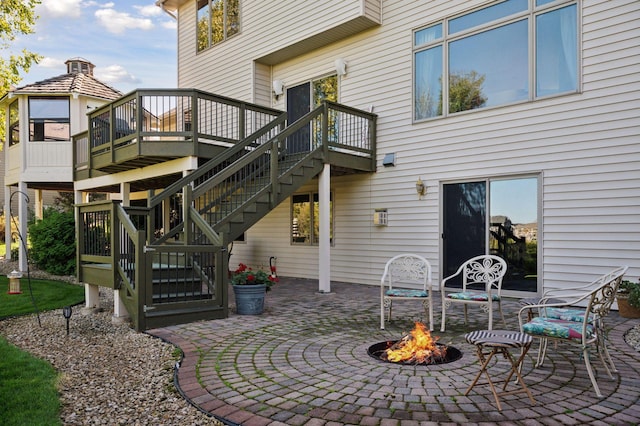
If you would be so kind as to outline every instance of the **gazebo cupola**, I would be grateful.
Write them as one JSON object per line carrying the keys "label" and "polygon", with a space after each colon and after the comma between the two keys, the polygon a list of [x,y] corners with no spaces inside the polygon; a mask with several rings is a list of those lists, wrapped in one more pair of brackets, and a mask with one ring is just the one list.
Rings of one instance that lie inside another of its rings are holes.
{"label": "gazebo cupola", "polygon": [[65,63],[67,66],[67,73],[72,74],[79,73],[83,73],[88,75],[93,76],[93,70],[95,66],[90,62],[84,58],[76,57],[77,58],[68,59]]}

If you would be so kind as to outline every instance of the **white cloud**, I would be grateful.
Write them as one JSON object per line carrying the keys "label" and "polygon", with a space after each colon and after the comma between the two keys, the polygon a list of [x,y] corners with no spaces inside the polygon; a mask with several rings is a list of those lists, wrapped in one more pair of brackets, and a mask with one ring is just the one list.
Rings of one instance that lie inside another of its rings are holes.
{"label": "white cloud", "polygon": [[154,4],[148,4],[150,5],[142,6],[133,6],[134,8],[138,10],[141,15],[146,16],[159,16],[163,13],[162,9]]}
{"label": "white cloud", "polygon": [[38,66],[45,68],[54,68],[63,67],[65,62],[65,60],[61,60],[56,58],[48,57],[44,57],[39,61]]}
{"label": "white cloud", "polygon": [[146,18],[136,18],[127,13],[117,11],[111,8],[106,8],[104,9],[100,9],[95,12],[95,16],[97,19],[99,24],[105,28],[108,31],[114,34],[121,34],[128,30],[133,29],[149,30],[153,28],[153,24],[151,20]]}
{"label": "white cloud", "polygon": [[141,80],[129,73],[126,69],[119,65],[114,64],[103,68],[95,68],[95,74],[96,78],[106,83],[112,84],[117,83],[125,83],[136,84],[141,82]]}
{"label": "white cloud", "polygon": [[81,12],[82,0],[44,0],[38,8],[37,12],[44,17],[54,17],[77,18],[81,16]]}
{"label": "white cloud", "polygon": [[172,30],[176,30],[177,28],[177,22],[174,20],[170,20],[172,21],[165,21],[161,24],[163,28]]}

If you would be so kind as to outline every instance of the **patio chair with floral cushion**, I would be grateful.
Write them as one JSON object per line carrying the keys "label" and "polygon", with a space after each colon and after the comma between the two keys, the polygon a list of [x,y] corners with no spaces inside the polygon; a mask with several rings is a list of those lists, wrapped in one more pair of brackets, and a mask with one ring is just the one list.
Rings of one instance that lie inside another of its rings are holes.
{"label": "patio chair with floral cushion", "polygon": [[429,261],[420,255],[407,253],[398,255],[387,261],[381,281],[380,320],[380,328],[385,329],[385,309],[388,309],[388,320],[391,320],[392,305],[394,301],[401,300],[421,301],[428,317],[430,330],[433,330],[432,278],[431,277],[432,270]]}
{"label": "patio chair with floral cushion", "polygon": [[[501,306],[501,293],[502,281],[507,269],[507,264],[501,257],[493,255],[480,255],[465,261],[454,274],[447,277],[441,282],[442,306],[442,313],[441,332],[445,332],[446,318],[446,311],[452,304],[463,304],[465,324],[468,324],[467,306],[472,305],[479,306],[488,316],[488,330],[492,330],[493,320],[493,305],[497,305],[505,327],[506,323]],[[447,282],[459,276],[462,281],[462,288],[447,293],[445,289]]]}
{"label": "patio chair with floral cushion", "polygon": [[[616,370],[606,345],[606,332],[603,321],[610,311],[619,285],[628,267],[621,267],[601,276],[590,284],[581,288],[582,291],[572,294],[562,294],[563,302],[549,303],[544,297],[540,304],[527,306],[520,309],[518,316],[521,331],[534,337],[540,338],[541,342],[536,364],[536,368],[542,365],[547,352],[547,344],[549,339],[578,345],[581,349],[581,355],[597,396],[603,397],[597,383],[590,359],[590,353],[591,347],[595,349],[609,377],[613,378],[610,370]],[[530,320],[524,320],[523,316],[528,316],[528,309],[534,309],[538,311],[538,316]]]}

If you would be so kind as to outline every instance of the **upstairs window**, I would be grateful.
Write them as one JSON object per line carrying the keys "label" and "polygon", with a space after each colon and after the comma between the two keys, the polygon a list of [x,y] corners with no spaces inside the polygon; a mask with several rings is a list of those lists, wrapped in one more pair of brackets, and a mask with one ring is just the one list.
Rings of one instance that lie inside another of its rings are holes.
{"label": "upstairs window", "polygon": [[20,142],[19,121],[19,112],[18,101],[16,100],[10,104],[9,109],[9,133],[8,131],[9,139],[9,146],[15,145]]}
{"label": "upstairs window", "polygon": [[29,141],[70,141],[70,118],[69,98],[65,97],[57,97],[53,98],[29,98]]}
{"label": "upstairs window", "polygon": [[413,32],[414,58],[414,119],[420,120],[448,115],[463,111],[538,99],[542,97],[578,92],[578,51],[577,2],[542,0],[531,2],[524,0],[506,0],[466,14],[452,17]]}
{"label": "upstairs window", "polygon": [[197,51],[199,52],[225,40],[239,32],[239,0],[198,0],[197,5]]}

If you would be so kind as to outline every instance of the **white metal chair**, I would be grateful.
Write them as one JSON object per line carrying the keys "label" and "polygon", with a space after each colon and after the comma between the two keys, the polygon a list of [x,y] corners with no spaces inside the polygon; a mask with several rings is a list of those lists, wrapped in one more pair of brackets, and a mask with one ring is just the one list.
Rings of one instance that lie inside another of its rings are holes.
{"label": "white metal chair", "polygon": [[[589,352],[591,347],[595,348],[602,363],[609,377],[613,378],[610,370],[616,371],[615,366],[607,348],[604,321],[614,301],[617,290],[628,267],[624,266],[616,269],[600,277],[590,284],[583,287],[581,292],[572,295],[568,294],[561,295],[566,302],[558,303],[545,303],[544,298],[540,304],[523,307],[518,314],[520,328],[522,332],[541,339],[536,367],[541,366],[546,355],[547,343],[549,339],[571,343],[579,345],[582,350],[582,357],[597,396],[602,397],[591,365]],[[538,316],[528,321],[523,321],[523,315],[533,308],[538,310]],[[586,304],[586,307],[577,307]]]}
{"label": "white metal chair", "polygon": [[[475,305],[481,307],[484,312],[488,313],[488,330],[492,330],[493,320],[493,305],[497,303],[505,328],[506,324],[501,306],[501,291],[502,281],[507,269],[507,265],[503,258],[493,255],[481,255],[472,258],[463,263],[454,274],[444,279],[441,284],[442,306],[442,313],[441,332],[445,332],[446,318],[446,310],[453,304],[463,304],[464,310],[465,324],[468,324],[467,305]],[[447,282],[460,275],[462,282],[462,288],[456,292],[446,293],[445,288]]]}
{"label": "white metal chair", "polygon": [[431,267],[430,263],[423,257],[416,254],[411,254],[407,253],[398,255],[392,258],[386,263],[381,282],[380,319],[380,328],[385,329],[385,308],[388,308],[389,313],[388,318],[390,321],[393,301],[400,300],[417,300],[421,301],[429,320],[429,328],[433,331],[433,315]]}

